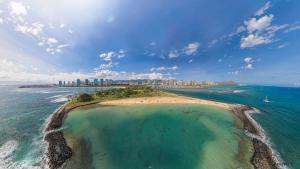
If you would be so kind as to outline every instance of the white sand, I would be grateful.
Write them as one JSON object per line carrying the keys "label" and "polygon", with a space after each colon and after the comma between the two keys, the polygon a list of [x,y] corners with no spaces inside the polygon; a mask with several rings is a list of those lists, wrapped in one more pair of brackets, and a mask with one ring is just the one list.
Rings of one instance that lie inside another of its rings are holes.
{"label": "white sand", "polygon": [[230,110],[233,105],[225,103],[218,102],[200,99],[193,98],[181,96],[179,96],[173,95],[175,96],[171,96],[151,97],[131,98],[115,100],[102,102],[98,104],[105,105],[123,105],[142,104],[196,104],[212,106],[225,109]]}

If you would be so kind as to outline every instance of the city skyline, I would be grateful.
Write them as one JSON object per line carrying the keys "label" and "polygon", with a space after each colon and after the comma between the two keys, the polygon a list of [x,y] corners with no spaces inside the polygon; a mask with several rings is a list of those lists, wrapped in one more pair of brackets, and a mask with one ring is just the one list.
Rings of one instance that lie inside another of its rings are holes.
{"label": "city skyline", "polygon": [[0,84],[45,83],[56,83],[63,78],[69,81],[76,79],[98,78],[117,79],[193,79],[199,81],[224,81],[231,80],[242,83],[253,84],[299,86],[300,79],[299,54],[300,40],[296,37],[300,36],[300,2],[295,0],[283,0],[261,1],[246,0],[242,2],[238,0],[223,1],[213,0],[208,2],[191,0],[182,2],[164,1],[104,0],[71,1],[71,0],[41,2],[37,0],[29,1],[5,0],[0,2]]}

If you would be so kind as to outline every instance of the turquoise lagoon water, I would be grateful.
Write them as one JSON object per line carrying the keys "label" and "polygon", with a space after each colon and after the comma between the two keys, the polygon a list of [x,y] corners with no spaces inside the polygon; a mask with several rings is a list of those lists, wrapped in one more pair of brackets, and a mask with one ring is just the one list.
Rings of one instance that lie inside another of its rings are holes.
{"label": "turquoise lagoon water", "polygon": [[212,168],[217,169],[248,168],[252,168],[249,163],[252,153],[251,141],[243,134],[243,132],[235,127],[235,119],[229,111],[206,106],[192,105],[133,105],[131,106],[109,106],[84,109],[78,109],[69,113],[64,126],[64,131],[69,144],[75,150],[75,154],[67,166],[71,169],[91,168],[104,169],[138,169],[142,168],[165,169],[205,169]]}
{"label": "turquoise lagoon water", "polygon": [[[24,169],[43,168],[42,161],[44,144],[42,144],[43,130],[45,123],[54,110],[63,104],[66,100],[65,96],[71,94],[83,92],[91,92],[95,90],[94,88],[60,88],[38,89],[20,89],[15,86],[0,86],[0,169]],[[181,94],[189,96],[233,103],[247,104],[257,108],[262,112],[259,114],[253,114],[253,116],[260,124],[264,128],[271,140],[272,146],[277,150],[288,167],[295,169],[300,169],[300,90],[299,88],[276,87],[252,86],[239,86],[237,87],[216,87],[204,89],[172,91]],[[263,100],[267,95],[270,103],[264,103]],[[86,164],[91,163],[87,159]]]}
{"label": "turquoise lagoon water", "polygon": [[[203,89],[189,89],[171,90],[175,93],[193,97],[225,102],[232,103],[246,104],[258,108],[261,113],[251,115],[261,125],[266,132],[274,149],[279,153],[285,164],[288,168],[295,169],[300,169],[300,88],[284,87],[256,86],[220,86],[216,87],[212,87]],[[267,95],[269,101],[267,104],[263,101]]]}

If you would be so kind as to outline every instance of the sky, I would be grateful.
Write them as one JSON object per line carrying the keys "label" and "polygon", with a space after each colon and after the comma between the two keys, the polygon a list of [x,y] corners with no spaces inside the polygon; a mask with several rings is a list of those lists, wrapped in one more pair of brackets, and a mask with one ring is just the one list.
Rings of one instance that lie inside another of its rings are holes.
{"label": "sky", "polygon": [[257,0],[187,0],[183,1],[175,0],[70,0],[0,0],[0,84],[17,83],[55,83],[59,80],[71,81],[80,78],[139,79],[167,79],[209,81],[219,81],[232,80],[247,84],[292,85],[300,86],[300,0],[275,0],[271,1]]}

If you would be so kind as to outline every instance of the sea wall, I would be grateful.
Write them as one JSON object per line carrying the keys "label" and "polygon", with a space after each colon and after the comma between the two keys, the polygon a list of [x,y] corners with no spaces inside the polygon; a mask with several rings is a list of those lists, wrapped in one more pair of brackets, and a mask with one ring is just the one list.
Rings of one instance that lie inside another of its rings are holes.
{"label": "sea wall", "polygon": [[45,129],[45,134],[46,132],[44,139],[48,144],[47,152],[46,154],[48,159],[47,160],[48,165],[50,169],[59,169],[66,161],[72,157],[73,153],[72,149],[68,146],[63,134],[64,133],[60,130],[63,124],[63,122],[68,113],[72,110],[79,107],[90,105],[98,103],[99,102],[91,102],[93,103],[88,103],[84,104],[76,105],[67,108],[68,102],[52,114],[52,116]]}
{"label": "sea wall", "polygon": [[250,133],[252,136],[252,142],[254,150],[253,156],[252,157],[251,162],[254,166],[257,169],[282,169],[281,165],[279,164],[277,159],[273,155],[271,147],[264,142],[263,140],[264,136],[259,126],[253,122],[249,114],[252,110],[252,112],[256,110],[252,108],[253,107],[243,105],[237,105],[232,108],[232,112],[242,121],[243,125],[243,129],[244,129],[246,133]]}

